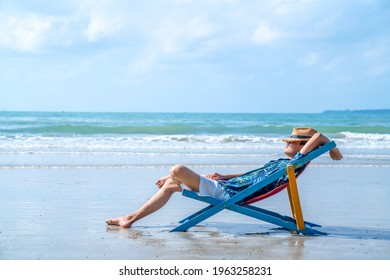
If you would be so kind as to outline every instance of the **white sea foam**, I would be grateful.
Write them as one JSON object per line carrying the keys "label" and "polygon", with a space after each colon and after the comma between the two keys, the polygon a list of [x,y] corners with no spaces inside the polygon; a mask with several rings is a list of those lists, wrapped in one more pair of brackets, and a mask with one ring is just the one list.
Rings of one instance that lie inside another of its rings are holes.
{"label": "white sea foam", "polygon": [[[279,137],[269,136],[233,135],[168,135],[152,136],[148,135],[126,136],[75,136],[59,137],[36,135],[9,135],[7,136],[0,136],[0,152],[13,151],[45,151],[70,152],[75,150],[80,151],[130,151],[139,149],[148,150],[162,150],[166,149],[171,150],[192,149],[215,150],[230,150],[239,151],[237,150],[279,149],[283,145]],[[390,149],[390,134],[378,134],[356,133],[345,132],[339,134],[336,139],[337,144],[345,149],[358,149],[364,153],[369,153],[376,149],[375,154],[388,154]]]}
{"label": "white sea foam", "polygon": [[377,154],[378,153],[382,153],[387,154],[390,152],[390,135],[388,134],[361,133],[344,132],[339,134],[343,136],[337,139],[337,143],[347,149],[358,149],[362,152],[367,151],[367,152],[375,150]]}
{"label": "white sea foam", "polygon": [[390,134],[369,133],[359,133],[347,132],[343,132],[339,134],[343,135],[346,139],[353,140],[372,141],[389,141],[390,143]]}

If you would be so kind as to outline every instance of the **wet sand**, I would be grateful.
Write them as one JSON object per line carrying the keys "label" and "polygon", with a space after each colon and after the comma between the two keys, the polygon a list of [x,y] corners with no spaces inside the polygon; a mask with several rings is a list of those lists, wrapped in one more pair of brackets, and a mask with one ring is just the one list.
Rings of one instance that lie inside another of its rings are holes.
{"label": "wet sand", "polygon": [[[0,260],[85,260],[115,260],[134,259],[145,260],[162,259],[166,260],[187,259],[205,260],[210,259],[322,260],[390,260],[390,190],[386,179],[390,169],[386,166],[311,166],[298,180],[304,219],[322,225],[321,230],[329,235],[323,236],[303,236],[291,233],[266,223],[225,210],[185,233],[169,233],[179,220],[202,208],[205,204],[183,197],[179,194],[175,195],[164,209],[138,222],[130,230],[104,224],[105,219],[126,214],[136,209],[156,191],[154,180],[167,173],[168,167],[96,168],[0,169],[0,209],[1,217],[0,240]],[[284,192],[255,205],[290,216],[288,196]],[[217,171],[229,173],[235,169],[225,167]],[[196,168],[199,173],[207,173],[215,170]]]}

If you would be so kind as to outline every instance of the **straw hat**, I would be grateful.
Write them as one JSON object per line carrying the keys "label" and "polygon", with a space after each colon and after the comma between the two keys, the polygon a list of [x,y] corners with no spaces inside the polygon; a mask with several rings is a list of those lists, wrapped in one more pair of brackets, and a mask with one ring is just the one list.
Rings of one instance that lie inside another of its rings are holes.
{"label": "straw hat", "polygon": [[285,138],[281,140],[284,142],[298,142],[303,141],[307,142],[317,131],[315,129],[309,128],[293,128],[293,131],[291,136],[289,137],[291,138]]}

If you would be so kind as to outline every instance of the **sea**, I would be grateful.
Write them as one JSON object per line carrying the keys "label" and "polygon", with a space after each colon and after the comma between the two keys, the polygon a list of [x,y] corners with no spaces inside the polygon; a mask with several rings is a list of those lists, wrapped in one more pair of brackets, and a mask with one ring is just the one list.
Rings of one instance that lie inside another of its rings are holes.
{"label": "sea", "polygon": [[290,135],[294,127],[312,127],[323,133],[329,138],[334,140],[344,155],[344,159],[338,162],[330,160],[328,156],[322,156],[315,164],[331,165],[390,166],[390,110],[370,110],[366,111],[327,111],[320,113],[122,113],[96,112],[16,112],[4,111],[0,112],[0,169],[31,168],[144,168],[166,167],[179,163],[194,166],[244,166],[261,165],[272,159],[283,157],[284,144],[281,139]]}

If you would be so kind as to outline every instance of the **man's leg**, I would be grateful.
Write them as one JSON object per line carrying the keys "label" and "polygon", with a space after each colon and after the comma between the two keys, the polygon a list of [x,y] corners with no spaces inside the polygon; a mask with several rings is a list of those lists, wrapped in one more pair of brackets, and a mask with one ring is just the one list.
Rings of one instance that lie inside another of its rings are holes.
{"label": "man's leg", "polygon": [[182,190],[180,186],[170,178],[168,178],[163,185],[156,194],[152,197],[142,206],[137,210],[129,215],[108,220],[105,222],[109,225],[115,225],[127,228],[131,227],[134,222],[143,218],[148,215],[149,215],[163,207],[168,201],[174,192],[179,192]]}
{"label": "man's leg", "polygon": [[129,215],[108,220],[105,222],[109,225],[115,225],[123,227],[131,227],[134,222],[147,216],[162,208],[168,201],[174,192],[181,192],[182,190],[180,184],[183,183],[193,190],[198,192],[199,188],[200,176],[188,168],[182,165],[177,165],[171,168],[171,177],[165,179],[165,180],[159,191],[142,206],[137,210]]}

